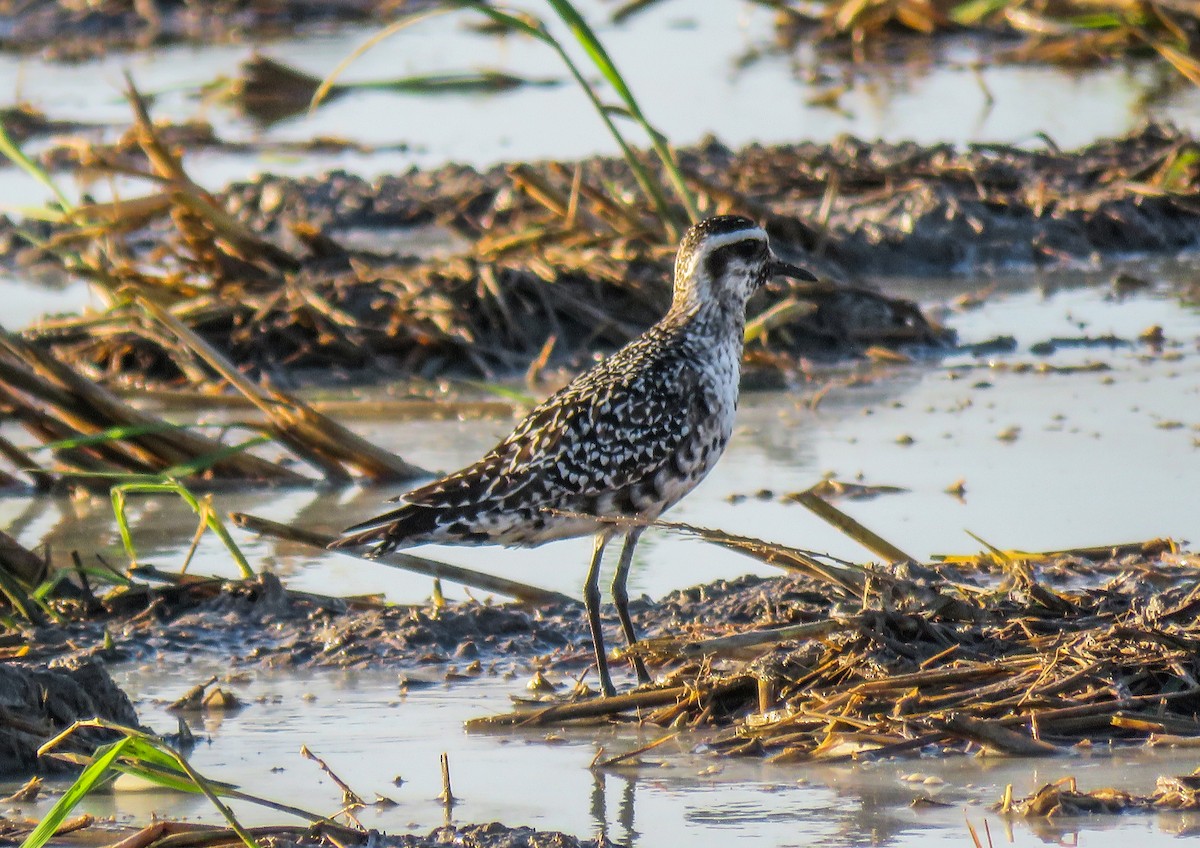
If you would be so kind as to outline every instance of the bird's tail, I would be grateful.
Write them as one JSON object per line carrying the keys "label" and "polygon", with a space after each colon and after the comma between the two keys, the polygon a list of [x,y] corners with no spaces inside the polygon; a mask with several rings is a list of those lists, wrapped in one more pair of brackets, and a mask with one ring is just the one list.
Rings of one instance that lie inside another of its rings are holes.
{"label": "bird's tail", "polygon": [[438,520],[438,509],[412,504],[405,505],[345,529],[342,535],[328,545],[329,549],[351,548],[375,544],[370,556],[379,556],[405,544],[414,543],[437,528]]}

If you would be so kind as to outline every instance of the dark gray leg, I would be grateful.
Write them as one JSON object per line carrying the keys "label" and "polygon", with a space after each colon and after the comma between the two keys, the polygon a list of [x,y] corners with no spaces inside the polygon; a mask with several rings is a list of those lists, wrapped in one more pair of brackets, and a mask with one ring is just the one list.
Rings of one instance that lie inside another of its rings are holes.
{"label": "dark gray leg", "polygon": [[584,600],[592,635],[600,685],[603,695],[607,697],[615,695],[615,689],[612,683],[607,664],[600,619],[600,595],[598,583],[600,565],[605,547],[609,539],[609,532],[602,532],[595,535],[594,550],[584,589]]}
{"label": "dark gray leg", "polygon": [[[638,640],[628,611],[628,594],[626,586],[634,549],[644,529],[642,526],[629,531],[626,536],[612,585],[612,593],[621,625],[629,647],[633,648]],[[641,657],[634,655],[631,659],[640,684],[650,683],[651,679]]]}

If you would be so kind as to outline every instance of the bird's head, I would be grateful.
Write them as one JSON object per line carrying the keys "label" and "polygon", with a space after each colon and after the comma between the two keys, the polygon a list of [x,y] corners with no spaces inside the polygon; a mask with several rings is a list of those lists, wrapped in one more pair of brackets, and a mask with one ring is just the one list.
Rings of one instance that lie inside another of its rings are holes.
{"label": "bird's head", "polygon": [[740,216],[727,215],[707,218],[692,226],[682,240],[675,263],[673,311],[690,313],[713,308],[739,316],[743,315],[747,299],[773,276],[780,275],[811,281],[816,279],[811,273],[777,259],[771,250],[765,230],[752,220]]}

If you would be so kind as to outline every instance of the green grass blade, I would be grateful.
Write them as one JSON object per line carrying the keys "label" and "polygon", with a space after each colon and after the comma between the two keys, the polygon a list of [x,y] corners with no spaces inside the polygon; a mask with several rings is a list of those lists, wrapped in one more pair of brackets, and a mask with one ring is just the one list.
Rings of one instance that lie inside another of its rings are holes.
{"label": "green grass blade", "polygon": [[599,38],[575,8],[566,0],[546,0],[549,4],[568,27],[577,41],[584,49],[603,76],[629,106],[631,111],[640,117],[640,111],[637,106],[634,96],[608,54]]}
{"label": "green grass blade", "polygon": [[[131,742],[127,752],[126,766],[140,767],[145,766],[169,775],[186,778],[186,772],[180,767],[177,757],[163,748],[161,740],[135,731],[127,735]],[[199,791],[193,784],[188,791]]]}
{"label": "green grass blade", "polygon": [[38,619],[32,610],[37,600],[31,597],[14,577],[5,570],[0,569],[0,595],[7,599],[13,610],[28,622],[33,622]]}
{"label": "green grass blade", "polygon": [[[151,737],[129,736],[131,743],[122,760],[113,764],[113,768],[171,790],[192,794],[204,794],[203,790],[180,765],[179,756],[160,747],[158,742]],[[209,788],[216,794],[228,794],[237,790],[237,785],[206,779]]]}
{"label": "green grass blade", "polygon": [[461,384],[477,390],[483,391],[500,398],[511,401],[517,405],[531,407],[537,404],[538,399],[526,393],[499,383],[471,380],[462,380]]}
{"label": "green grass blade", "polygon": [[654,205],[658,216],[675,239],[680,233],[666,200],[659,188],[642,165],[635,152],[616,126],[599,96],[578,67],[558,42],[551,40],[550,44],[587,96],[604,124],[618,145],[641,190]]}
{"label": "green grass blade", "polygon": [[208,502],[202,503],[186,486],[174,479],[166,479],[156,482],[129,482],[110,487],[110,496],[120,535],[127,554],[130,558],[131,567],[137,564],[136,550],[134,546],[125,507],[128,494],[175,494],[187,503],[197,516],[203,517],[207,525],[219,538],[233,559],[243,579],[255,579],[255,572],[228,531],[219,515]]}
{"label": "green grass blade", "polygon": [[64,211],[68,213],[73,212],[75,207],[45,169],[28,157],[15,141],[9,136],[3,122],[0,122],[0,153],[53,193]]}
{"label": "green grass blade", "polygon": [[120,772],[145,781],[168,790],[188,794],[203,794],[202,790],[185,774],[176,769],[172,771],[160,768],[156,766],[146,765],[135,762],[118,762],[113,765],[114,769]]}
{"label": "green grass blade", "polygon": [[[489,18],[495,23],[521,32],[540,41],[553,49],[587,97],[612,137],[616,141],[642,192],[653,203],[657,215],[675,238],[679,232],[664,196],[637,157],[635,152],[613,122],[595,89],[566,51],[562,44],[552,37],[542,22],[535,19],[531,22],[479,0],[446,0],[451,7],[471,9]],[[590,28],[571,7],[570,12],[586,32],[591,33]],[[600,46],[603,61],[615,71],[615,67]],[[621,79],[620,88],[627,92],[628,88]],[[592,41],[599,45],[598,41],[592,32]],[[552,6],[556,7],[555,0],[551,0]],[[645,125],[644,119],[638,123]]]}
{"label": "green grass blade", "polygon": [[[218,809],[249,848],[258,848],[253,836],[244,830],[227,806],[218,799],[218,794],[269,808],[315,822],[330,822],[327,817],[313,812],[242,792],[235,785],[211,780],[201,775],[192,768],[183,755],[160,738],[136,729],[102,719],[79,720],[41,747],[39,757],[53,751],[55,757],[90,768],[95,764],[95,759],[72,752],[59,752],[55,749],[81,728],[101,728],[123,734],[125,747],[120,760],[110,762],[113,769],[143,777],[164,786],[186,792],[201,792]],[[96,753],[97,758],[108,749],[101,748]],[[184,778],[188,781],[187,786],[178,781]]]}
{"label": "green grass blade", "polygon": [[688,188],[674,156],[663,139],[663,135],[651,125],[640,108],[633,93],[592,28],[568,0],[547,0],[558,16],[563,21],[605,79],[619,95],[633,117],[643,128],[651,140],[652,145],[669,177],[677,195],[685,207],[692,222],[699,221],[700,215],[694,197]]}
{"label": "green grass blade", "polygon": [[186,429],[185,427],[165,422],[160,423],[112,427],[97,433],[49,442],[32,448],[30,452],[63,450],[122,441],[136,436],[166,432],[172,432]]}
{"label": "green grass blade", "polygon": [[428,74],[387,80],[347,83],[343,88],[357,90],[382,90],[405,94],[423,95],[498,93],[531,86],[547,87],[559,85],[560,81],[549,79],[532,79],[495,71],[486,71]]}
{"label": "green grass blade", "polygon": [[[231,785],[214,783],[193,770],[183,756],[159,738],[135,729],[99,719],[77,723],[42,747],[41,753],[54,747],[79,727],[101,727],[124,734],[124,738],[107,749],[101,748],[104,754],[93,758],[77,782],[51,811],[20,848],[40,848],[74,806],[97,785],[99,780],[109,769],[135,773],[161,785],[187,792],[200,792],[213,804],[248,848],[260,848],[253,836],[243,828],[230,809],[217,797],[217,790],[237,792]],[[55,822],[50,822],[51,817],[68,798],[72,798],[70,805],[64,808]],[[32,837],[45,827],[46,832],[40,843],[31,844]],[[85,785],[82,778],[94,772],[96,777]],[[125,762],[117,762],[118,757],[124,758]],[[77,786],[82,791],[75,793]]]}
{"label": "green grass blade", "polygon": [[137,491],[136,487],[157,485],[149,483],[125,483],[110,487],[110,497],[114,515],[123,546],[129,559],[131,568],[137,564],[137,554],[134,546],[126,512],[126,506],[127,494],[131,491]]}
{"label": "green grass blade", "polygon": [[[680,237],[680,227],[661,189],[651,177],[612,119],[607,107],[560,42],[551,36],[544,23],[534,17],[505,11],[481,0],[443,0],[439,6],[403,17],[373,35],[354,49],[323,81],[312,98],[310,112],[334,89],[336,80],[346,68],[364,53],[397,32],[431,16],[448,11],[470,9],[488,18],[499,27],[535,38],[553,49],[584,92],[607,129],[617,143],[641,190],[654,206],[656,215],[672,238]],[[645,131],[675,190],[693,221],[700,219],[698,208],[665,138],[647,121],[631,91],[592,29],[567,0],[547,0],[624,102],[628,113]]]}
{"label": "green grass blade", "polygon": [[126,587],[133,583],[129,579],[105,569],[94,567],[84,566],[79,568],[63,569],[56,571],[53,576],[39,584],[31,594],[32,598],[40,602],[45,600],[48,596],[59,584],[74,574],[82,574],[103,584],[122,587]]}
{"label": "green grass blade", "polygon": [[54,573],[54,575],[40,583],[30,594],[30,598],[39,603],[43,603],[53,590],[73,573],[65,570],[61,570]]}
{"label": "green grass blade", "polygon": [[1075,16],[1069,17],[1069,22],[1072,26],[1083,29],[1111,29],[1134,25],[1142,25],[1144,21],[1134,21],[1125,16],[1114,13],[1098,12],[1093,14]]}
{"label": "green grass blade", "polygon": [[966,0],[950,10],[949,15],[950,19],[962,26],[976,26],[983,25],[988,18],[1002,11],[1008,4],[1008,0]]}
{"label": "green grass blade", "polygon": [[36,220],[51,223],[59,223],[63,221],[65,216],[62,212],[44,207],[34,207],[23,205],[16,205],[4,203],[0,203],[0,213],[18,215],[22,218],[30,220]]}
{"label": "green grass blade", "polygon": [[208,469],[214,465],[232,456],[259,445],[272,443],[272,438],[268,436],[258,436],[240,443],[223,448],[171,467],[162,472],[162,476],[168,478],[186,477],[196,475]]}
{"label": "green grass blade", "polygon": [[527,18],[510,13],[479,0],[447,0],[446,5],[452,8],[472,9],[492,19],[493,22],[507,30],[512,30],[546,43],[552,43],[552,39],[541,22],[531,16]]}
{"label": "green grass blade", "polygon": [[131,744],[131,740],[127,737],[117,742],[99,749],[91,764],[86,767],[74,783],[63,795],[21,844],[21,848],[42,848],[79,802],[98,787],[106,778],[115,760],[122,755]]}

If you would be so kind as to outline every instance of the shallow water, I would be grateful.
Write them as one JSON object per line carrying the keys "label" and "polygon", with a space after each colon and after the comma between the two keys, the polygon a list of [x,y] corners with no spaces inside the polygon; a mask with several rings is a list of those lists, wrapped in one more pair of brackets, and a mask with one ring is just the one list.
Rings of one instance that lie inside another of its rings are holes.
{"label": "shallow water", "polygon": [[[204,737],[191,756],[191,764],[207,776],[234,781],[253,794],[326,814],[340,807],[340,790],[298,751],[305,744],[368,802],[378,793],[396,801],[396,807],[364,809],[357,814],[365,826],[392,832],[425,832],[447,820],[458,823],[498,821],[591,836],[605,834],[617,844],[633,846],[753,844],[767,846],[970,845],[964,821],[970,821],[982,834],[985,820],[997,844],[1034,845],[1051,835],[1065,839],[1082,830],[1079,845],[1117,846],[1135,834],[1147,845],[1163,845],[1200,826],[1200,817],[1184,814],[1138,815],[1039,824],[1037,830],[1019,819],[1010,825],[990,809],[1010,782],[1019,796],[1062,777],[1075,776],[1084,790],[1117,783],[1124,789],[1150,793],[1157,775],[1185,774],[1195,766],[1195,752],[1094,752],[1049,760],[990,758],[922,759],[836,767],[784,766],[705,755],[696,738],[681,736],[642,757],[640,764],[594,773],[588,767],[602,746],[608,757],[654,740],[662,733],[586,729],[495,734],[463,733],[464,720],[507,708],[509,695],[523,693],[522,680],[488,679],[399,693],[395,674],[380,672],[288,674],[257,672],[247,681],[226,685],[251,704],[239,713],[191,722]],[[123,788],[89,798],[84,809],[125,822],[146,822],[152,814],[218,820],[201,798]],[[222,668],[202,659],[183,671],[175,664],[120,672],[117,682],[142,696],[138,714],[159,730],[173,729],[176,721],[151,699],[171,700],[189,683]],[[456,804],[448,814],[437,797],[441,790],[439,754],[448,752]],[[281,814],[237,802],[233,806],[243,824],[281,823]],[[930,798],[945,806],[910,807],[918,798]],[[46,802],[21,807],[30,816],[46,808]]]}

